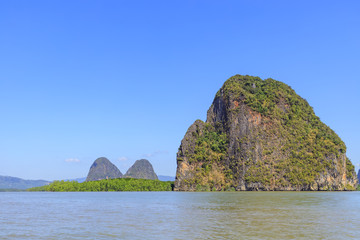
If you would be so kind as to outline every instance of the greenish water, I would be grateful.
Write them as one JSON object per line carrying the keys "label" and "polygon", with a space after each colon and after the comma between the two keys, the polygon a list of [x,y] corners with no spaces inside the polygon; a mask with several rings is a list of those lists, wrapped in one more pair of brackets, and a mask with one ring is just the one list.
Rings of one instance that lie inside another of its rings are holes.
{"label": "greenish water", "polygon": [[0,239],[360,239],[360,192],[250,192],[216,193],[149,192],[98,192],[94,193],[84,192],[79,193],[17,192],[12,193],[2,192],[0,196]]}

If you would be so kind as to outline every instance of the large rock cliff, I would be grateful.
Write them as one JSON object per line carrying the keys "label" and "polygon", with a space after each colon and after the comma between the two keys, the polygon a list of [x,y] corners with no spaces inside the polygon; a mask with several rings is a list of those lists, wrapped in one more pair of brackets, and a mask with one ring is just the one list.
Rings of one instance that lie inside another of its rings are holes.
{"label": "large rock cliff", "polygon": [[158,180],[158,178],[156,174],[153,169],[153,167],[149,161],[145,159],[140,159],[142,160],[137,160],[128,170],[124,176],[125,177],[143,179],[147,179]]}
{"label": "large rock cliff", "polygon": [[101,157],[101,158],[96,159],[92,165],[91,166],[89,172],[87,176],[86,181],[93,181],[105,179],[121,178],[122,174],[119,169],[106,158],[105,157]]}
{"label": "large rock cliff", "polygon": [[208,190],[343,190],[354,190],[358,183],[354,167],[351,162],[346,156],[346,146],[334,131],[320,121],[307,101],[299,96],[286,84],[270,79],[262,80],[257,77],[236,75],[227,80],[217,93],[213,102],[207,113],[207,122],[198,120],[190,126],[183,139],[177,155],[177,171],[175,185],[175,190],[185,191]]}

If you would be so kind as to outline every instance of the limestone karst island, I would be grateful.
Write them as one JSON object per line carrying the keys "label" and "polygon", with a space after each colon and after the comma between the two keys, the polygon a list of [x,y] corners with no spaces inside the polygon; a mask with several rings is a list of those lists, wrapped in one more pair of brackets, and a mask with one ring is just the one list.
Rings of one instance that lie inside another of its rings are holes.
{"label": "limestone karst island", "polygon": [[355,190],[358,186],[358,181],[354,166],[346,155],[346,145],[334,131],[322,122],[315,114],[312,107],[289,86],[281,82],[271,79],[263,80],[257,77],[236,75],[226,81],[217,93],[207,113],[206,123],[198,119],[190,126],[181,142],[177,155],[177,167],[175,183],[171,181],[159,181],[150,162],[144,159],[139,160],[123,175],[116,166],[104,157],[95,160],[84,183],[56,181],[47,186],[32,189],[50,191],[206,191],[302,191]]}
{"label": "limestone karst island", "polygon": [[331,190],[355,190],[358,184],[354,166],[346,155],[346,146],[339,136],[319,119],[307,101],[296,94],[294,90],[284,83],[270,79],[263,80],[257,77],[237,75],[227,80],[217,93],[207,113],[207,121],[196,120],[187,130],[177,154],[177,169],[175,185],[175,190],[182,191],[215,190]]}
{"label": "limestone karst island", "polygon": [[104,157],[100,157],[94,161],[90,168],[85,182],[71,181],[55,181],[47,185],[28,189],[28,191],[46,191],[57,192],[90,191],[94,192],[103,191],[173,191],[173,181],[160,181],[153,168],[151,163],[145,159],[137,160],[128,170],[124,176],[114,164]]}

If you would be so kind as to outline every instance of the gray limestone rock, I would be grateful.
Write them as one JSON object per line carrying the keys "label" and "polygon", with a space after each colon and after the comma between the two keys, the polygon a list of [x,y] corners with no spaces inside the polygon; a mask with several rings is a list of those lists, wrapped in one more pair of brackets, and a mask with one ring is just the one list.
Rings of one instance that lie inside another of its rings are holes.
{"label": "gray limestone rock", "polygon": [[86,181],[93,181],[105,179],[109,179],[120,178],[123,176],[119,169],[106,158],[105,157],[101,157],[97,159],[96,159],[92,165],[91,166],[89,172],[87,176]]}
{"label": "gray limestone rock", "polygon": [[142,160],[137,160],[128,170],[124,176],[125,177],[131,178],[146,179],[158,180],[156,173],[155,173],[151,164],[148,160],[144,159],[140,159]]}

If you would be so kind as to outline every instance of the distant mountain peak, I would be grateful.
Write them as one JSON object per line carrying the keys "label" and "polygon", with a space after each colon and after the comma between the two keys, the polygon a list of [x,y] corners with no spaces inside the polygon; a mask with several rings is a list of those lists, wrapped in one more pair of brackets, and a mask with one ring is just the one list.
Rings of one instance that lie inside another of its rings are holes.
{"label": "distant mountain peak", "polygon": [[41,180],[25,180],[20,178],[7,176],[0,176],[0,189],[25,189],[29,188],[42,186],[46,185],[50,183],[49,181]]}
{"label": "distant mountain peak", "polygon": [[106,158],[104,157],[99,157],[101,158],[96,159],[92,165],[91,166],[89,172],[87,176],[86,181],[93,181],[105,179],[121,178],[122,174],[118,168]]}
{"label": "distant mountain peak", "polygon": [[144,159],[139,159],[141,160],[137,160],[128,170],[124,176],[125,177],[133,178],[146,179],[158,180],[156,173],[155,173],[151,164],[148,160]]}

